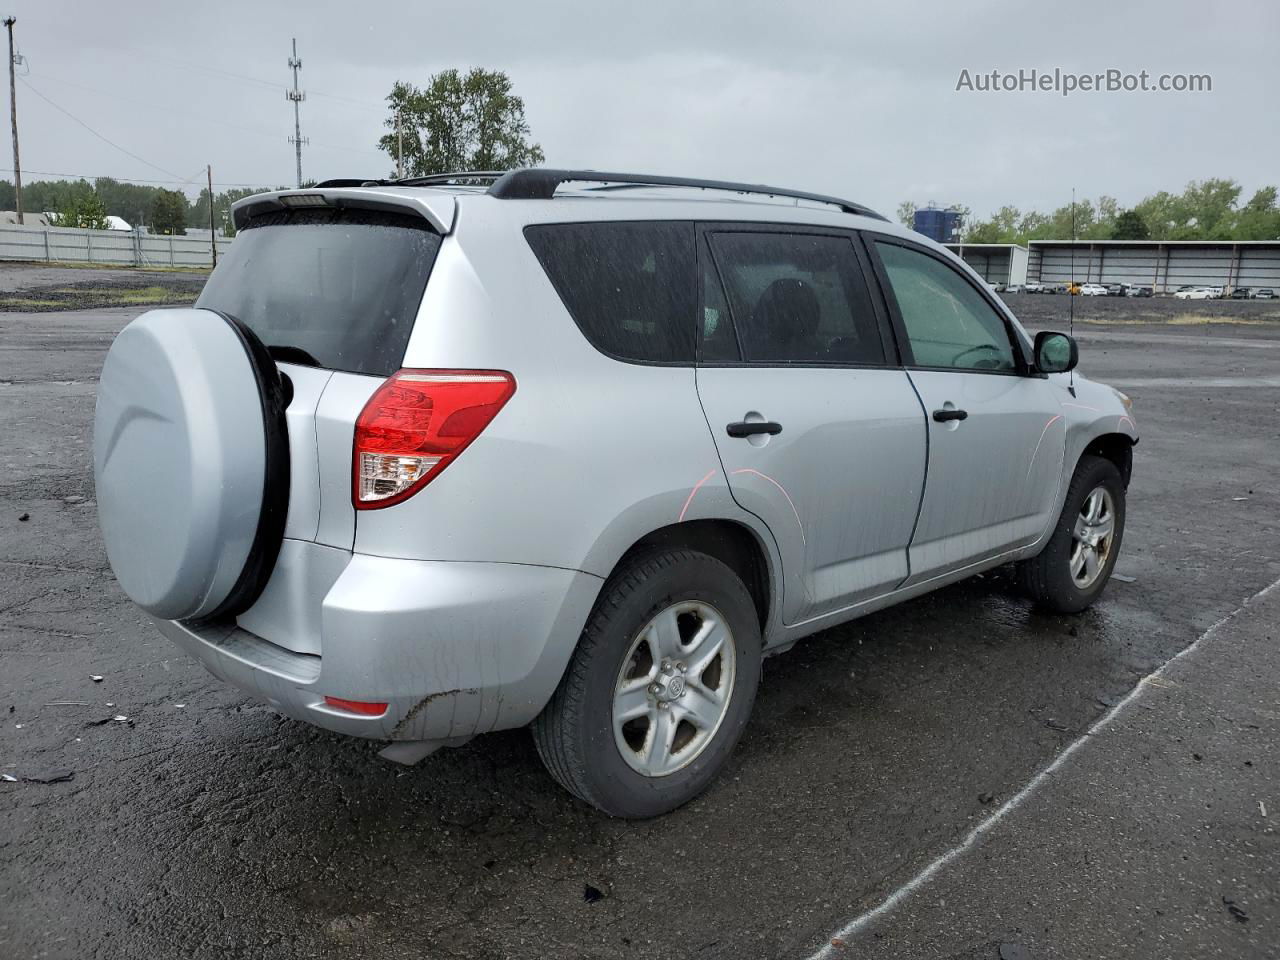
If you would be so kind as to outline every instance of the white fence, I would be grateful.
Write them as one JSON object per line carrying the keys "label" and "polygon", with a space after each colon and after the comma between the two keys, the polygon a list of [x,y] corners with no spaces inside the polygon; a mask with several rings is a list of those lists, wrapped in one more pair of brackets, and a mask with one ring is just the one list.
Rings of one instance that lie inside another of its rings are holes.
{"label": "white fence", "polygon": [[[145,234],[139,230],[125,231],[97,230],[5,224],[0,226],[0,260],[94,263],[139,266],[208,267],[212,265],[212,252],[209,237],[165,236]],[[232,238],[220,237],[216,240],[219,257],[224,254],[232,242]]]}

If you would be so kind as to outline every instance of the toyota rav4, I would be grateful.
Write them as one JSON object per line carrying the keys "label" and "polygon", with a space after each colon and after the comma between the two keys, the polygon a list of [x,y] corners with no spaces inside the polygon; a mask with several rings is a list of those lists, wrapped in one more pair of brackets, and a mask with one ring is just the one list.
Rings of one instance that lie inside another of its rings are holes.
{"label": "toyota rav4", "polygon": [[220,678],[299,720],[384,743],[386,757],[408,763],[487,731],[527,726],[551,774],[576,796],[614,816],[645,817],[671,810],[704,790],[743,734],[763,660],[805,636],[1007,563],[1031,600],[1055,612],[1078,612],[1098,599],[1120,552],[1135,427],[1127,397],[1075,373],[1077,345],[1064,333],[1028,334],[977,274],[945,249],[855,203],[798,191],[678,178],[533,169],[388,181],[337,181],[245,198],[233,210],[238,236],[192,308],[145,312],[113,341],[100,379],[94,445],[98,506],[107,555],[121,587],[169,638]]}

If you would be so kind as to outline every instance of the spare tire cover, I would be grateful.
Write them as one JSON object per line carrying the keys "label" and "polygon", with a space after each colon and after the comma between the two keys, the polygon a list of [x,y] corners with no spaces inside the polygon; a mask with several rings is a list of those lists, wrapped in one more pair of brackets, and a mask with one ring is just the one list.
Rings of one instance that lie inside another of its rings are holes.
{"label": "spare tire cover", "polygon": [[288,455],[283,396],[279,375],[265,348],[249,329],[222,314],[200,309],[149,311],[127,325],[110,347],[100,379],[95,418],[94,467],[99,518],[109,562],[124,592],[148,613],[167,620],[198,619],[242,613],[258,596],[275,562],[282,535],[288,495]]}

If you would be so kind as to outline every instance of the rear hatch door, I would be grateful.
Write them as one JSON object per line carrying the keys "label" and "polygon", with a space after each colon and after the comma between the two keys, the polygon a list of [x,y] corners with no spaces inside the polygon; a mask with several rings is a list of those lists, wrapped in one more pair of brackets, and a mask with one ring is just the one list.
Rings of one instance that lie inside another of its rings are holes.
{"label": "rear hatch door", "polygon": [[355,512],[351,502],[351,453],[355,422],[367,398],[399,368],[441,240],[430,220],[409,209],[402,213],[354,207],[309,206],[268,210],[244,221],[233,245],[209,279],[196,305],[230,315],[249,327],[266,346],[293,390],[287,410],[291,474],[285,538],[276,567],[259,601],[240,617],[240,625],[273,642],[297,652],[319,653],[319,602],[343,567],[354,540]]}

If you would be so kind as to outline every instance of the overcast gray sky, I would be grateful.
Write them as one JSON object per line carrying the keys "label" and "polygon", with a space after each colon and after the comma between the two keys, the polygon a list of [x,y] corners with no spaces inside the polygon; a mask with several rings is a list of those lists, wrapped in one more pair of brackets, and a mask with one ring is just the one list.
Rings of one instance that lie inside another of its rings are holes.
{"label": "overcast gray sky", "polygon": [[[622,4],[568,0],[486,3],[214,2],[8,0],[24,65],[17,94],[25,179],[46,179],[48,173],[163,180],[191,178],[193,196],[209,162],[219,184],[292,184],[292,107],[285,99],[290,39],[296,36],[303,68],[304,177],[387,175],[392,163],[373,146],[382,131],[383,99],[396,79],[422,84],[441,68],[480,66],[509,73],[549,165],[629,170],[772,183],[848,196],[891,214],[901,200],[967,204],[981,217],[1004,203],[1047,210],[1067,202],[1072,185],[1083,198],[1111,193],[1125,206],[1158,189],[1179,190],[1191,178],[1235,177],[1250,191],[1280,181],[1280,5],[1273,0],[1042,4],[996,0],[942,3],[870,3],[665,0]],[[1210,74],[1210,93],[957,93],[961,70],[1015,72],[1020,69]],[[36,91],[134,156],[112,147],[37,95]]]}

